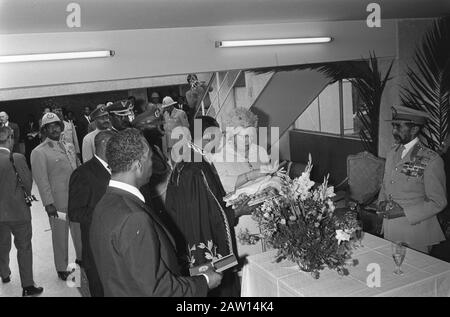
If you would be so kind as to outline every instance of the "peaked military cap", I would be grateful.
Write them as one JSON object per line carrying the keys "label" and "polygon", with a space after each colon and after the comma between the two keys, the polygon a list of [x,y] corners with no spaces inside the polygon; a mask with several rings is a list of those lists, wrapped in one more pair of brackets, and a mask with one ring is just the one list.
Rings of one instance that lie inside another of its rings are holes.
{"label": "peaked military cap", "polygon": [[157,106],[148,104],[146,111],[140,114],[133,120],[132,125],[134,127],[140,129],[157,127],[163,123],[163,117],[161,111]]}
{"label": "peaked military cap", "polygon": [[429,117],[429,115],[427,112],[406,107],[402,106],[394,106],[396,107],[392,107],[392,119],[386,121],[395,122],[393,123],[405,122],[414,123],[420,125],[424,125]]}
{"label": "peaked military cap", "polygon": [[90,114],[90,119],[93,120],[94,120],[99,117],[106,115],[108,115],[108,112],[106,110],[106,106],[103,104],[99,104],[95,110]]}
{"label": "peaked military cap", "polygon": [[128,116],[133,113],[133,105],[131,101],[129,100],[119,100],[108,106],[106,110],[110,113],[120,116]]}

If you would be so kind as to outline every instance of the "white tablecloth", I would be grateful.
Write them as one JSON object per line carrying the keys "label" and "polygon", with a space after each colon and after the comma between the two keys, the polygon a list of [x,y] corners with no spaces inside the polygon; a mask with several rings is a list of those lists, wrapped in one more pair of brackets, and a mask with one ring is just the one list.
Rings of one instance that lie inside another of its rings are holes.
{"label": "white tablecloth", "polygon": [[[248,263],[244,266],[242,278],[242,297],[257,297],[350,296],[450,296],[450,263],[445,262],[411,249],[407,249],[405,260],[401,267],[405,275],[401,276],[393,274],[395,266],[392,256],[391,242],[366,233],[362,242],[363,246],[354,250],[352,258],[358,260],[359,264],[353,267],[348,267],[350,274],[346,276],[339,276],[337,272],[327,269],[320,272],[320,277],[317,281],[310,273],[299,271],[295,264],[289,261],[275,262],[275,250],[270,251],[248,257]],[[366,271],[369,263],[377,263],[381,269],[380,280],[380,287],[372,287],[367,286],[367,280],[372,271]]]}

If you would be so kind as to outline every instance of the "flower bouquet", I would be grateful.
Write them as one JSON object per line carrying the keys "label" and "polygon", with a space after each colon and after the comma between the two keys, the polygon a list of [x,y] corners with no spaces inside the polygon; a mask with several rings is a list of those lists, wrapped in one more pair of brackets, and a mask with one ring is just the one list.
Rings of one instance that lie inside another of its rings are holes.
{"label": "flower bouquet", "polygon": [[314,278],[319,278],[321,270],[327,267],[336,271],[342,275],[348,275],[347,264],[356,264],[356,260],[351,260],[354,233],[359,228],[355,213],[348,212],[339,217],[334,214],[335,207],[331,198],[335,195],[333,186],[328,186],[328,177],[324,178],[323,183],[317,187],[310,177],[312,166],[310,155],[307,167],[300,177],[292,179],[283,172],[278,172],[278,176],[282,181],[281,189],[278,196],[268,200],[254,210],[252,217],[258,224],[261,234],[257,235],[251,234],[248,230],[242,231],[238,234],[238,239],[244,244],[253,244],[262,238],[267,245],[277,249],[276,258],[278,262],[286,259],[296,263],[301,270],[311,273]]}

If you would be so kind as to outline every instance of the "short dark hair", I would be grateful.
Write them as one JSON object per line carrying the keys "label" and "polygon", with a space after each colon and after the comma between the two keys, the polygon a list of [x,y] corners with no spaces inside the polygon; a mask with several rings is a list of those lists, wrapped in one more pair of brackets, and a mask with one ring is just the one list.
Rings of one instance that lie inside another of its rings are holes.
{"label": "short dark hair", "polygon": [[96,152],[104,141],[109,141],[116,133],[110,130],[102,130],[95,136],[94,141]]}
{"label": "short dark hair", "polygon": [[195,124],[197,121],[195,120],[200,120],[202,125],[202,137],[205,132],[205,130],[211,127],[215,127],[219,128],[219,125],[217,121],[213,118],[209,116],[199,116],[195,118],[194,123],[194,124],[191,124],[189,128],[192,137],[193,135],[194,137],[194,128]]}
{"label": "short dark hair", "polygon": [[113,173],[127,172],[131,169],[131,165],[136,161],[141,160],[145,153],[145,147],[146,141],[142,134],[139,130],[133,128],[129,128],[116,133],[108,142],[106,148],[106,159]]}
{"label": "short dark hair", "polygon": [[7,140],[12,137],[13,133],[12,129],[8,127],[4,126],[2,127],[0,127],[0,144],[6,144]]}

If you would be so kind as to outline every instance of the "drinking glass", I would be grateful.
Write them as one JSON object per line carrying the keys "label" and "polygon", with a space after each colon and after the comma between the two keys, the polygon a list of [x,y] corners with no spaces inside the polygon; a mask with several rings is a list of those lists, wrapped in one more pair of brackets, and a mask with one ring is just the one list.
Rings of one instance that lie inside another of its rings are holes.
{"label": "drinking glass", "polygon": [[363,247],[362,241],[364,236],[363,226],[363,222],[361,220],[357,222],[357,227],[355,231],[355,237],[357,242],[357,246],[362,247]]}
{"label": "drinking glass", "polygon": [[405,243],[403,242],[393,242],[391,246],[392,248],[392,254],[394,261],[396,265],[396,270],[395,268],[394,274],[399,275],[403,275],[403,273],[400,268],[404,260],[406,254],[406,250],[407,248]]}

